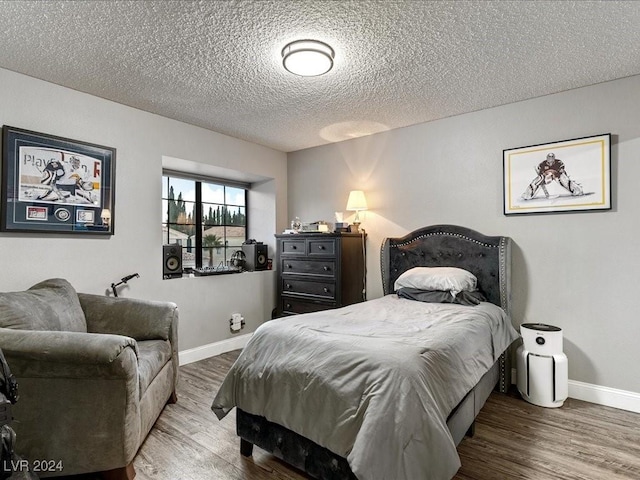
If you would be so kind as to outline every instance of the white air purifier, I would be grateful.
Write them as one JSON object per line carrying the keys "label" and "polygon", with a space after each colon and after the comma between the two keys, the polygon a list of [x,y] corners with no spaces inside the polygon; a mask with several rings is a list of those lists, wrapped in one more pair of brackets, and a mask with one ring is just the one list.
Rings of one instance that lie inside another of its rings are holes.
{"label": "white air purifier", "polygon": [[530,403],[544,407],[561,407],[568,396],[568,361],[566,356],[563,352],[563,337],[561,328],[549,325],[537,323],[524,323],[520,327],[523,343],[517,350],[517,387],[522,397]]}

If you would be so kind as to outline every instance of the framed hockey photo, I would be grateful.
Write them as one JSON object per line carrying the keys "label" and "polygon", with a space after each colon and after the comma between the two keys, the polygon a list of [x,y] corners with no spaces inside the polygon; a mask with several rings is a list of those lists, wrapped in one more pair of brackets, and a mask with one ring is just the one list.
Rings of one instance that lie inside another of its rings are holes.
{"label": "framed hockey photo", "polygon": [[0,230],[6,232],[31,232],[63,234],[114,235],[115,169],[116,149],[8,126],[3,126],[1,205]]}
{"label": "framed hockey photo", "polygon": [[611,171],[610,148],[611,133],[594,136],[503,150],[504,203],[504,215],[518,214],[570,212],[611,209]]}

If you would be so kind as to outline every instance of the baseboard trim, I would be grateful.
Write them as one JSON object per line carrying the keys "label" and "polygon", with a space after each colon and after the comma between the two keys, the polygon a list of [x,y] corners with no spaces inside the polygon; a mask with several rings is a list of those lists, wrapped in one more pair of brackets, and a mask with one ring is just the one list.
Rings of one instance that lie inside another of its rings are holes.
{"label": "baseboard trim", "polygon": [[249,339],[251,338],[252,334],[248,333],[224,340],[179,352],[179,365],[184,365],[225,353],[230,351],[244,348]]}
{"label": "baseboard trim", "polygon": [[[640,393],[631,392],[572,380],[568,380],[568,396],[575,399],[610,407],[616,408],[636,413],[640,413]],[[512,384],[517,385],[517,380],[516,369],[513,367],[511,378]]]}
{"label": "baseboard trim", "polygon": [[629,411],[636,413],[640,413],[640,394],[632,392],[570,380],[568,381],[569,392],[569,397],[593,403]]}

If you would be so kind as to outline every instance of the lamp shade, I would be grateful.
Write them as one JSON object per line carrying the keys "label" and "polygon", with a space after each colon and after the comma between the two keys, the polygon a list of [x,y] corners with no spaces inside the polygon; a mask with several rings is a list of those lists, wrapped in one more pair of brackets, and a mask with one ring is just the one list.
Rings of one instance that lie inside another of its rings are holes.
{"label": "lamp shade", "polygon": [[364,192],[360,190],[355,190],[350,192],[348,200],[346,209],[350,211],[358,211],[367,210],[367,204]]}

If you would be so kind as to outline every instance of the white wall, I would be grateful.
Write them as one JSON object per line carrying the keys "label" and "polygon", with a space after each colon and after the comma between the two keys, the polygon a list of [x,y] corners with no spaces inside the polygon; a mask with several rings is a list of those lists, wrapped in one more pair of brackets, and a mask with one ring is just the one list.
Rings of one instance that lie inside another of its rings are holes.
{"label": "white wall", "polygon": [[121,290],[121,296],[175,301],[180,309],[180,350],[191,349],[232,337],[228,322],[232,312],[243,313],[247,324],[242,333],[249,333],[270,316],[275,303],[275,272],[269,271],[201,278],[162,280],[161,183],[163,158],[183,159],[186,164],[201,165],[204,169],[217,167],[232,170],[249,178],[261,178],[250,198],[249,236],[268,243],[273,256],[274,234],[286,225],[286,194],[287,184],[286,157],[284,153],[128,107],[8,71],[0,69],[0,124],[13,126],[116,148],[115,235],[111,237],[81,237],[54,235],[0,233],[0,291],[22,290],[46,278],[61,277],[68,279],[78,291],[103,294],[110,284],[135,271],[141,275]]}
{"label": "white wall", "polygon": [[[640,265],[640,204],[638,200],[640,171],[640,76],[571,91],[293,153],[288,155],[289,217],[300,216],[303,221],[333,220],[333,211],[344,211],[350,189],[365,189],[369,206],[363,225],[368,233],[368,298],[382,295],[379,267],[379,248],[384,237],[402,235],[421,226],[444,223],[464,225],[488,235],[506,235],[514,239],[513,272],[514,326],[526,322],[545,322],[564,328],[565,352],[569,359],[569,378],[575,381],[640,393],[640,376],[636,373],[640,360],[636,273]],[[612,158],[613,210],[602,212],[504,216],[502,196],[502,150],[612,132]]]}

